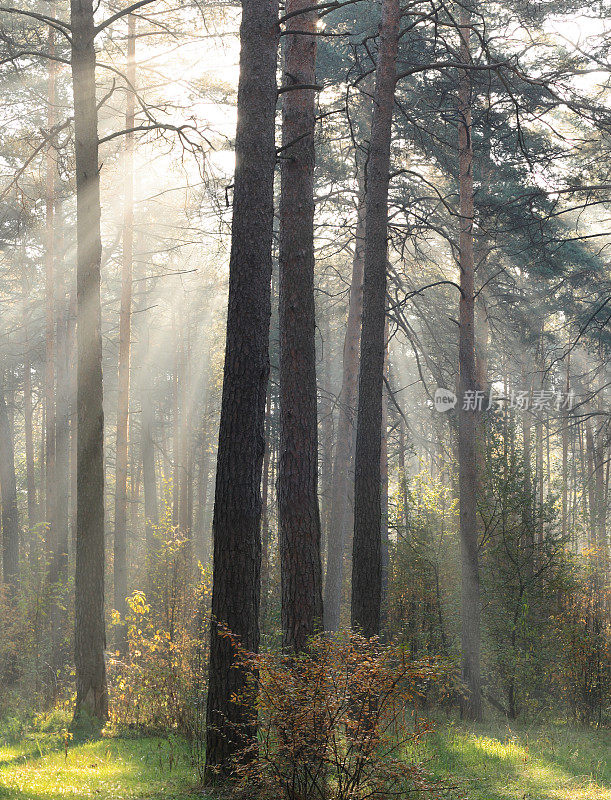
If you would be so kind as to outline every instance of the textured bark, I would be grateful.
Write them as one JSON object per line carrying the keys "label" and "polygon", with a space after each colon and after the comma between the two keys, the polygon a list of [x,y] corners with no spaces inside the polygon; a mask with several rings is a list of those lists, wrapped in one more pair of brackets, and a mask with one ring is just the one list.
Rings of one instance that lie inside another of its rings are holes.
{"label": "textured bark", "polygon": [[[119,333],[116,456],[115,512],[113,567],[114,583],[113,607],[124,619],[127,613],[128,577],[127,554],[127,488],[128,466],[130,374],[133,252],[134,242],[134,134],[128,132],[125,136],[123,165],[124,175],[124,203],[123,210],[121,291]],[[135,113],[135,96],[133,90],[136,77],[135,47],[136,43],[136,17],[130,13],[128,20],[126,79],[128,84],[125,119],[125,130],[129,131],[134,127]],[[127,630],[123,624],[117,627],[117,644],[121,653],[125,652],[127,645]]]}
{"label": "textured bark", "polygon": [[[298,651],[304,648],[308,639],[322,623],[322,587],[320,545],[321,534],[317,487],[318,450],[314,285],[314,174],[315,91],[311,88],[290,90],[292,86],[314,86],[315,78],[317,14],[312,10],[293,17],[288,24],[284,55],[283,76],[285,87],[282,106],[282,135],[283,153],[281,178],[279,275],[280,380],[280,443],[278,485],[278,504],[280,545],[283,642],[286,648]],[[312,7],[311,0],[288,0],[285,13],[290,14]]]}
{"label": "textured bark", "polygon": [[104,611],[104,519],[103,402],[100,279],[101,257],[99,168],[95,74],[94,22],[92,0],[71,0],[72,63],[77,201],[77,508],[75,598],[76,622],[75,628],[76,698],[75,717],[85,712],[104,721],[108,714],[108,703],[104,651],[106,645]]}
{"label": "textured bark", "polygon": [[390,150],[400,19],[399,0],[383,0],[369,159],[367,169],[364,280],[360,367],[355,464],[355,508],[352,575],[351,623],[354,629],[369,637],[380,634],[382,573],[380,532],[381,518],[381,446],[383,377],[385,354],[385,320],[388,214],[388,190],[390,175]]}
{"label": "textured bark", "polygon": [[346,543],[345,535],[348,499],[348,484],[352,466],[358,381],[363,285],[365,218],[364,187],[364,172],[360,178],[359,202],[347,322],[344,342],[341,391],[339,398],[339,412],[333,474],[333,483],[330,520],[327,538],[327,556],[324,605],[324,626],[326,631],[335,631],[339,629]]}
{"label": "textured bark", "polygon": [[228,628],[250,652],[258,649],[259,641],[261,477],[264,448],[265,403],[269,372],[269,342],[273,217],[273,187],[276,155],[275,146],[276,67],[279,35],[276,0],[242,0],[240,75],[238,89],[238,116],[226,347],[218,449],[213,529],[214,549],[211,638],[207,708],[206,764],[210,778],[215,767],[223,773],[230,772],[232,756],[255,736],[254,709],[249,703],[232,702],[232,697],[245,691],[247,678],[244,669],[235,666],[235,653],[230,641],[219,634],[219,624]]}
{"label": "textured bark", "polygon": [[17,588],[19,579],[19,517],[18,512],[15,470],[13,430],[6,401],[4,382],[0,386],[0,489],[2,501],[2,558],[3,580],[13,591]]}
{"label": "textured bark", "polygon": [[[473,193],[473,151],[471,135],[471,83],[469,70],[460,71],[458,112],[459,151],[460,230],[459,257],[461,295],[459,313],[459,415],[458,438],[461,556],[462,570],[461,617],[462,672],[467,694],[462,704],[462,715],[468,719],[480,719],[482,714],[480,660],[480,591],[477,522],[477,445],[478,413],[473,410],[465,410],[463,400],[468,392],[474,392],[478,389],[475,356],[475,293],[473,237],[474,208]],[[468,12],[462,7],[460,15],[460,59],[463,64],[470,64],[470,20]]]}

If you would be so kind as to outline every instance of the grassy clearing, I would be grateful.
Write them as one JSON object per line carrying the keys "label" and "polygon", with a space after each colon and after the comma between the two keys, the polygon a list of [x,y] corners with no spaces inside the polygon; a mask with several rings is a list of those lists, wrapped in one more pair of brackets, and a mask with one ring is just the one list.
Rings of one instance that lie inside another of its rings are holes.
{"label": "grassy clearing", "polygon": [[564,726],[527,727],[502,724],[463,725],[454,723],[440,722],[434,731],[414,747],[410,755],[414,758],[426,761],[428,769],[437,777],[446,778],[453,777],[461,789],[455,796],[465,796],[470,800],[611,800],[611,732],[581,729]]}
{"label": "grassy clearing", "polygon": [[[459,787],[450,797],[471,800],[611,800],[611,732],[576,729],[565,726],[530,727],[489,724],[464,726],[456,723],[439,722],[435,731],[429,734],[406,755],[411,758],[425,761],[429,771],[439,778],[450,780]],[[0,744],[0,800],[48,800],[52,798],[94,798],[106,800],[202,800],[203,796],[194,789],[194,778],[189,751],[184,742],[178,739],[144,738],[137,739],[107,738],[68,747],[67,758],[58,736],[30,735],[17,744]]]}
{"label": "grassy clearing", "polygon": [[194,777],[188,749],[183,742],[156,738],[129,739],[109,738],[70,746],[66,757],[62,745],[55,739],[38,737],[28,739],[17,745],[0,747],[0,800],[48,800],[52,798],[95,798],[101,800],[181,800],[197,797],[202,800],[202,794],[193,791]]}

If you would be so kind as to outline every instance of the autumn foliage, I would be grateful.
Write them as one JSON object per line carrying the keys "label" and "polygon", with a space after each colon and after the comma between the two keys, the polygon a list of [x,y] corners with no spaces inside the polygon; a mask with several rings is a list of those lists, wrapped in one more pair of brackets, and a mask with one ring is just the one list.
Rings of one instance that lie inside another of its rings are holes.
{"label": "autumn foliage", "polygon": [[258,740],[240,756],[236,769],[237,777],[236,794],[241,797],[294,800],[361,800],[378,797],[402,797],[416,790],[436,793],[440,788],[426,774],[423,768],[405,757],[405,747],[426,732],[429,724],[412,716],[413,701],[432,683],[443,683],[448,677],[448,670],[440,661],[411,661],[401,647],[353,635],[341,638],[318,636],[311,641],[307,651],[297,656],[271,652],[256,655],[240,653],[252,670],[253,681],[257,681]]}

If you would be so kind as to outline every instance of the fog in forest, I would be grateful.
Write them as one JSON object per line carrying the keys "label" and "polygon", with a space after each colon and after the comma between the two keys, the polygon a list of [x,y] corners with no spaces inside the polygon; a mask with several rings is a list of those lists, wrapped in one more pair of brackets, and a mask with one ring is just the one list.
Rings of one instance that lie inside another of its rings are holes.
{"label": "fog in forest", "polygon": [[30,0],[0,7],[0,479],[2,556],[0,580],[0,797],[238,797],[295,800],[365,800],[376,797],[595,800],[611,797],[611,544],[609,536],[611,337],[611,209],[610,18],[609,2],[433,0],[252,0],[174,4],[163,0]]}

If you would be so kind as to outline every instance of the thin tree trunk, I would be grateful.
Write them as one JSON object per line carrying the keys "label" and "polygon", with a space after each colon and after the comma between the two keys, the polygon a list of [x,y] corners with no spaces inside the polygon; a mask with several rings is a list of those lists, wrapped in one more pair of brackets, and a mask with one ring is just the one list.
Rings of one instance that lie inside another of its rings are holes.
{"label": "thin tree trunk", "polygon": [[[55,468],[55,271],[55,184],[56,167],[51,146],[46,152],[45,221],[45,306],[46,310],[45,327],[46,344],[45,357],[45,511],[47,555],[55,558],[57,547],[56,491]],[[47,97],[48,107],[47,124],[50,130],[56,123],[56,87],[57,63],[51,59],[48,63],[48,74]],[[49,53],[53,56],[55,49],[55,30],[49,27],[48,42]]]}
{"label": "thin tree trunk", "polygon": [[271,383],[267,392],[266,408],[266,424],[265,447],[263,466],[262,491],[262,510],[261,533],[262,552],[261,565],[261,593],[260,626],[263,632],[266,624],[270,573],[270,545],[269,502],[270,468],[272,447],[271,436]]}
{"label": "thin tree trunk", "polygon": [[77,201],[77,524],[75,594],[76,623],[75,627],[76,697],[75,718],[84,712],[102,721],[108,717],[108,701],[104,652],[106,644],[104,612],[104,478],[103,433],[104,429],[100,284],[101,255],[99,162],[95,81],[96,58],[94,42],[95,32],[92,0],[71,0],[72,63]]}
{"label": "thin tree trunk", "polygon": [[279,281],[280,374],[280,451],[278,481],[278,503],[281,567],[283,643],[286,648],[300,651],[322,623],[322,584],[320,546],[321,533],[317,486],[318,450],[314,286],[314,174],[315,90],[311,88],[291,89],[292,86],[314,87],[317,41],[316,35],[317,13],[311,10],[311,0],[287,0],[286,14],[297,14],[290,21],[284,47],[283,81],[287,90],[283,95],[282,114],[283,159],[281,175]]}
{"label": "thin tree trunk", "polygon": [[29,290],[26,272],[24,266],[22,276],[22,282],[24,309],[24,378],[23,382],[25,450],[26,462],[26,484],[27,498],[28,528],[33,542],[35,534],[33,530],[38,521],[35,474],[35,464],[33,434],[32,379],[32,372],[30,352],[30,326],[31,322],[29,304]]}
{"label": "thin tree trunk", "polygon": [[0,489],[2,501],[2,557],[3,581],[14,593],[18,587],[19,579],[19,522],[15,470],[13,430],[6,401],[4,380],[0,376]]}
{"label": "thin tree trunk", "polygon": [[359,202],[347,322],[344,342],[341,392],[339,398],[339,413],[333,473],[333,483],[330,522],[327,539],[327,554],[324,607],[324,626],[326,631],[335,631],[339,629],[346,543],[345,539],[349,479],[353,458],[356,402],[357,398],[363,287],[364,247],[365,226],[364,173],[360,173]]}
{"label": "thin tree trunk", "polygon": [[211,637],[207,707],[206,765],[209,777],[230,771],[232,756],[255,737],[254,708],[247,700],[244,704],[232,701],[247,689],[247,672],[236,664],[233,644],[218,628],[225,625],[249,651],[257,651],[259,642],[261,483],[265,426],[265,405],[269,371],[269,333],[271,310],[271,290],[274,176],[276,156],[275,142],[276,72],[279,35],[277,0],[242,0],[241,44],[232,235],[225,362],[218,449],[213,529],[214,555]]}
{"label": "thin tree trunk", "polygon": [[325,551],[326,542],[328,538],[332,504],[333,468],[334,411],[331,371],[332,359],[331,336],[329,321],[327,317],[324,327],[323,356],[324,376],[321,394],[321,431],[322,435],[321,456],[321,558]]}
{"label": "thin tree trunk", "polygon": [[145,369],[144,384],[141,395],[142,411],[142,421],[141,425],[144,504],[146,549],[147,560],[150,561],[156,551],[156,530],[159,523],[157,489],[155,463],[154,424],[154,415],[152,391],[153,377],[150,361],[150,347],[147,351],[147,361]]}
{"label": "thin tree trunk", "polygon": [[[128,578],[127,551],[127,489],[128,467],[130,375],[133,253],[134,245],[134,135],[132,131],[125,135],[123,164],[124,174],[123,240],[119,337],[116,454],[115,518],[114,541],[114,608],[124,620],[127,612]],[[136,17],[131,13],[128,18],[127,53],[127,94],[125,120],[125,130],[130,131],[134,128],[135,112],[135,96],[134,91],[136,76],[135,48],[136,44]],[[117,629],[117,646],[123,654],[127,647],[127,627],[121,624]]]}
{"label": "thin tree trunk", "polygon": [[[482,714],[480,659],[480,591],[477,522],[477,442],[478,412],[473,408],[466,407],[467,392],[473,397],[478,388],[475,358],[475,322],[474,317],[475,295],[473,237],[474,206],[473,193],[473,155],[471,117],[472,87],[468,69],[463,69],[459,79],[459,180],[460,202],[460,281],[461,293],[459,315],[460,328],[459,337],[459,414],[458,437],[461,557],[462,567],[461,618],[462,671],[468,694],[462,705],[463,716],[468,719],[480,719]],[[460,59],[463,64],[470,64],[470,17],[466,9],[460,8]]]}
{"label": "thin tree trunk", "polygon": [[63,581],[66,575],[68,563],[70,520],[69,504],[70,494],[70,416],[71,394],[70,357],[70,308],[65,275],[65,265],[60,257],[63,250],[63,216],[60,205],[56,212],[56,227],[60,231],[56,278],[57,335],[56,342],[56,396],[55,453],[56,499],[55,517],[57,526],[56,541],[57,577]]}
{"label": "thin tree trunk", "polygon": [[182,338],[177,326],[175,315],[173,314],[172,323],[174,342],[174,366],[172,390],[173,418],[172,441],[172,526],[178,526],[179,522],[180,482],[181,457],[180,450],[181,440],[180,417],[180,398],[179,375],[181,356]]}
{"label": "thin tree trunk", "polygon": [[[569,439],[569,416],[567,412],[561,418],[562,432],[561,430],[562,453],[562,537],[565,541],[568,531],[568,502],[569,490],[568,486],[569,480],[568,461]],[[567,397],[570,391],[570,353],[567,357],[565,391]]]}
{"label": "thin tree trunk", "polygon": [[385,353],[385,320],[388,218],[388,191],[390,176],[390,145],[396,81],[396,67],[401,13],[398,0],[383,0],[370,147],[367,173],[366,220],[363,303],[355,466],[355,502],[352,577],[351,627],[369,638],[380,634],[382,573],[380,532],[381,516],[381,449],[383,377]]}
{"label": "thin tree trunk", "polygon": [[181,407],[179,434],[180,439],[179,504],[179,516],[178,523],[181,536],[185,541],[185,553],[188,565],[192,562],[193,553],[192,530],[192,488],[193,480],[191,439],[190,430],[190,343],[188,333],[188,319],[186,329],[180,353],[180,374],[181,394],[180,409]]}
{"label": "thin tree trunk", "polygon": [[[383,390],[380,469],[381,479],[381,523],[380,527],[381,545],[381,633],[384,635],[388,620],[389,549],[389,499],[388,494],[389,488],[388,437],[388,385]],[[388,318],[387,316],[385,330],[386,349],[385,374],[387,381],[389,376],[388,351]]]}

